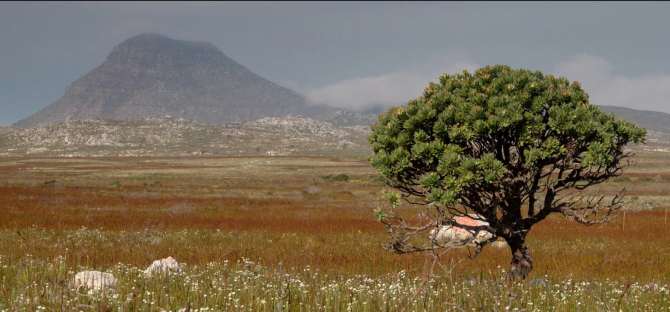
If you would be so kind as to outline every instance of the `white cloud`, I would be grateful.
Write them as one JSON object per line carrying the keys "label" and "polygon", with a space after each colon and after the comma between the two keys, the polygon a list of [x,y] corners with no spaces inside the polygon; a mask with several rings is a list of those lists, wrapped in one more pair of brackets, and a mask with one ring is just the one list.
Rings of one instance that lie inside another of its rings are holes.
{"label": "white cloud", "polygon": [[577,80],[582,84],[582,88],[589,94],[589,102],[598,105],[605,105],[626,107],[635,109],[659,111],[670,113],[670,75],[662,74],[651,74],[640,77],[628,77],[614,73],[614,66],[601,57],[589,54],[578,54],[569,60],[555,66],[553,73],[557,76],[563,76],[572,81]]}
{"label": "white cloud", "polygon": [[[442,55],[436,55],[424,62],[417,62],[383,75],[352,78],[328,85],[304,91],[308,100],[313,103],[324,103],[332,106],[354,110],[363,110],[379,106],[403,105],[409,100],[419,96],[430,81],[437,82],[441,74],[445,72],[451,74],[465,70],[473,71],[481,66],[470,58],[463,50]],[[670,74],[650,74],[639,77],[632,77],[616,74],[614,66],[602,57],[589,54],[577,54],[567,61],[555,65],[551,73],[556,76],[565,76],[571,81],[579,81],[584,89],[589,95],[591,104],[626,107],[636,109],[659,111],[670,113]]]}
{"label": "white cloud", "polygon": [[306,91],[305,95],[310,102],[318,104],[324,103],[332,106],[354,110],[364,110],[380,106],[387,107],[395,105],[403,105],[408,101],[421,95],[423,91],[431,81],[438,82],[439,76],[443,73],[455,74],[467,70],[471,72],[480,67],[477,63],[471,61],[467,54],[461,51],[453,51],[444,55],[435,55],[423,62],[415,62],[388,74],[383,75],[352,78],[332,84]]}

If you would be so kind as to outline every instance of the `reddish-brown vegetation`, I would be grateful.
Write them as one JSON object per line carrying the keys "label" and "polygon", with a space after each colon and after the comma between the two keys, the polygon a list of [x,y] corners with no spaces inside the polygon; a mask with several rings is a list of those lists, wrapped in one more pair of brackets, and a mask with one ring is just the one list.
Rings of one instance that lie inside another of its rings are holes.
{"label": "reddish-brown vegetation", "polygon": [[[271,266],[299,267],[310,266],[331,275],[366,274],[374,276],[401,269],[420,269],[424,263],[422,255],[396,255],[382,250],[379,244],[385,240],[385,228],[374,220],[372,212],[379,203],[383,184],[376,179],[376,173],[359,159],[299,158],[118,158],[84,159],[3,159],[0,163],[0,229],[5,233],[0,245],[0,254],[7,259],[19,259],[30,253],[35,258],[50,259],[63,254],[70,265],[85,264],[103,267],[121,262],[139,266],[156,259],[170,255],[182,262],[193,264],[249,258]],[[532,274],[536,277],[591,279],[626,279],[670,281],[670,225],[665,223],[664,209],[648,211],[628,211],[624,230],[621,217],[612,223],[586,227],[555,215],[532,229],[528,242],[536,267]],[[509,249],[494,249],[489,246],[473,261],[463,261],[455,271],[462,277],[485,275],[509,264]],[[605,193],[627,185],[631,195],[670,196],[670,182],[624,182],[604,184]],[[119,239],[74,246],[67,237],[83,227],[100,230],[105,235]],[[160,242],[145,245],[134,240],[146,230],[161,237]],[[322,175],[345,173],[350,176],[350,182],[326,182]],[[35,229],[46,229],[48,238],[37,239],[28,234]],[[457,260],[467,255],[467,250],[458,250],[450,254]],[[256,160],[256,165],[239,169]],[[180,236],[183,229],[190,233]]]}

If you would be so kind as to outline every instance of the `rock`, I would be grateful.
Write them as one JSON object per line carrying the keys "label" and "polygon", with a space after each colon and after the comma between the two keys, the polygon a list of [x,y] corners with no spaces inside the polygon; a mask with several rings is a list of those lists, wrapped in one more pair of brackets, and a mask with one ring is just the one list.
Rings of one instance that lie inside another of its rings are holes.
{"label": "rock", "polygon": [[107,273],[96,271],[84,271],[76,274],[74,278],[71,281],[71,286],[76,290],[83,286],[88,289],[88,293],[99,292],[104,290],[108,290],[113,291],[117,283],[117,279],[113,277],[112,273]]}
{"label": "rock", "polygon": [[496,242],[491,243],[492,247],[497,248],[503,248],[509,245],[504,241],[496,241]]}
{"label": "rock", "polygon": [[[470,231],[460,227],[448,225],[443,225],[436,234],[436,229],[431,230],[430,237],[439,243],[443,243],[447,241],[451,241],[469,244],[473,242],[478,243],[486,241],[492,238],[494,235],[485,230],[479,230],[475,235]],[[488,226],[490,223],[483,221],[474,219],[476,216],[465,215],[465,216],[454,217],[453,220],[460,225],[476,227],[481,226]]]}
{"label": "rock", "polygon": [[155,273],[159,273],[166,274],[170,272],[180,272],[181,269],[177,261],[171,257],[160,259],[161,260],[155,260],[144,272],[145,276],[150,276]]}

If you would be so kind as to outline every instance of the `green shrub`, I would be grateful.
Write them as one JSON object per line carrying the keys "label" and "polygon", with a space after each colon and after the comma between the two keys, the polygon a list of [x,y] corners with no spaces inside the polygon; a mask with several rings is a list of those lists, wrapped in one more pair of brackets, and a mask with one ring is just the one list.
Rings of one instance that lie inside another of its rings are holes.
{"label": "green shrub", "polygon": [[339,174],[337,175],[331,175],[323,176],[322,178],[326,181],[336,182],[337,181],[348,181],[349,179],[348,175],[344,174]]}
{"label": "green shrub", "polygon": [[369,179],[374,182],[381,182],[385,183],[387,179],[382,175],[380,174],[378,175],[371,175]]}
{"label": "green shrub", "polygon": [[623,176],[614,177],[613,181],[618,183],[625,182],[629,182],[631,181],[630,177],[621,175]]}
{"label": "green shrub", "polygon": [[652,178],[650,177],[643,177],[639,179],[639,181],[644,182],[651,182],[652,180]]}

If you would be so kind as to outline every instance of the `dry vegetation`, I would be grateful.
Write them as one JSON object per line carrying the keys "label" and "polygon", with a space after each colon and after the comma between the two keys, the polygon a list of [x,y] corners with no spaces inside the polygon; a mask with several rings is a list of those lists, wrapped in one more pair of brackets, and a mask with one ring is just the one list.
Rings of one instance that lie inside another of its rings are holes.
{"label": "dry vegetation", "polygon": [[[372,211],[379,204],[384,183],[363,157],[237,157],[101,158],[1,158],[0,166],[0,310],[123,310],[151,310],[212,307],[221,310],[333,310],[376,311],[453,309],[504,310],[510,303],[505,287],[497,283],[509,263],[509,250],[486,247],[475,261],[465,260],[454,267],[450,280],[423,281],[424,255],[395,255],[382,250],[379,244],[386,240],[385,228],[374,220]],[[670,237],[666,214],[670,192],[670,156],[666,153],[639,153],[637,164],[625,173],[631,180],[609,181],[602,186],[603,193],[613,193],[626,185],[630,196],[626,216],[608,224],[585,227],[556,216],[532,229],[527,241],[536,265],[528,281],[518,284],[511,308],[533,310],[658,310],[670,306],[670,270]],[[113,296],[86,296],[67,291],[62,282],[85,269],[113,272],[122,283]],[[164,280],[139,279],[138,272],[154,260],[171,256],[184,265],[184,273]],[[464,259],[468,250],[456,250],[445,261]],[[332,181],[333,175],[347,174],[349,181]]]}

